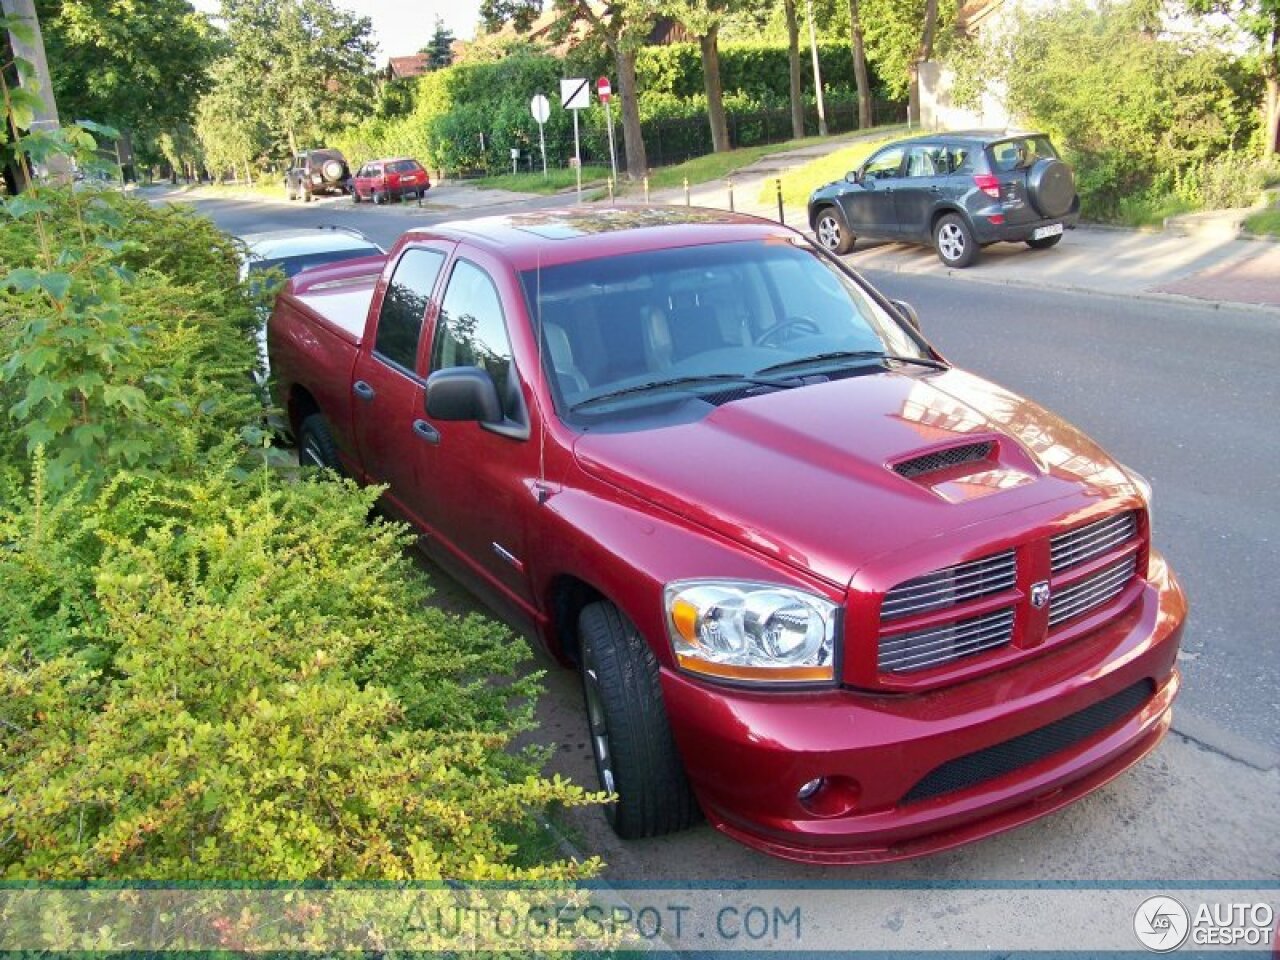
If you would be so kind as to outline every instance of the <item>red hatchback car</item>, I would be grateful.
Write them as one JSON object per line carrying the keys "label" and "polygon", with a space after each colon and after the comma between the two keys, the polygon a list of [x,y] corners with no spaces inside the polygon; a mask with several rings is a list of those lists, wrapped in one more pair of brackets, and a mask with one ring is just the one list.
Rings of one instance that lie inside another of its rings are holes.
{"label": "red hatchback car", "polygon": [[431,187],[429,175],[419,162],[410,158],[398,158],[371,161],[365,164],[357,171],[352,183],[353,202],[358,203],[368,199],[377,204],[397,199],[420,199]]}
{"label": "red hatchback car", "polygon": [[781,225],[709,210],[625,208],[535,212],[408,231],[390,255],[299,273],[278,299],[267,333],[275,384],[299,442],[300,460],[385,486],[385,507],[420,530],[424,548],[580,675],[600,785],[617,797],[607,814],[621,837],[651,836],[689,825],[700,811],[723,832],[773,855],[818,863],[881,862],[944,849],[1042,817],[1109,781],[1150,751],[1168,728],[1179,678],[1175,660],[1187,605],[1172,572],[1150,541],[1149,486],[1080,431],[1037,404],[950,364],[922,336],[908,307],[885,298],[837,258]]}

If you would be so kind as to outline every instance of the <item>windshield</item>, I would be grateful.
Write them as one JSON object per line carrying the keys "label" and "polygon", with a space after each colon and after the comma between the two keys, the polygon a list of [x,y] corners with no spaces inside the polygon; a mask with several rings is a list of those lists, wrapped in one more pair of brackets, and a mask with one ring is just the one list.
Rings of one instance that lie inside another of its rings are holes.
{"label": "windshield", "polygon": [[[756,377],[767,369],[825,355],[841,354],[847,364],[849,354],[928,357],[913,337],[852,278],[807,245],[777,239],[667,249],[571,263],[523,273],[522,280],[536,319],[540,303],[544,357],[563,411],[618,392],[620,405],[653,402],[645,385],[697,388],[696,378],[712,377],[703,386],[724,389],[723,379]],[[803,374],[822,372],[824,360],[817,360]]]}

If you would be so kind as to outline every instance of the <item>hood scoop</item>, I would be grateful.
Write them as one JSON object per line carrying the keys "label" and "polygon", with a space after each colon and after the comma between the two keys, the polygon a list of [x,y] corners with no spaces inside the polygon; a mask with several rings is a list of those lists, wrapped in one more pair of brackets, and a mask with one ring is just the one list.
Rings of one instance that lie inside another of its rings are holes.
{"label": "hood scoop", "polygon": [[985,440],[930,451],[892,464],[892,469],[904,478],[913,479],[972,463],[991,462],[996,449],[995,441]]}

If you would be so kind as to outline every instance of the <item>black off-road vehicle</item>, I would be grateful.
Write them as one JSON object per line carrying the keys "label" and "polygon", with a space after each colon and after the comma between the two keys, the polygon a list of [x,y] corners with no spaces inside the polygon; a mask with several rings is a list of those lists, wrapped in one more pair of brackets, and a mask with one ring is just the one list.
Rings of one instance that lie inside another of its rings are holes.
{"label": "black off-road vehicle", "polygon": [[285,174],[285,189],[287,199],[291,201],[300,198],[305,202],[310,202],[315,194],[344,195],[350,192],[350,169],[342,153],[335,149],[317,149],[304,152],[294,157],[292,166]]}

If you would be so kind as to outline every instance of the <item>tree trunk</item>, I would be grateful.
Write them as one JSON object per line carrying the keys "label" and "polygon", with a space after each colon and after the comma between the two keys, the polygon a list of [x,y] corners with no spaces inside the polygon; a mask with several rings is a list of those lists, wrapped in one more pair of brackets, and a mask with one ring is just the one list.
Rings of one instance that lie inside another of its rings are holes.
{"label": "tree trunk", "polygon": [[718,153],[730,150],[731,146],[724,108],[718,48],[718,28],[712,27],[705,35],[699,38],[710,127],[714,152]]}
{"label": "tree trunk", "polygon": [[1267,78],[1266,85],[1267,110],[1265,115],[1267,119],[1267,135],[1265,143],[1265,153],[1280,154],[1280,77],[1273,75]]}
{"label": "tree trunk", "polygon": [[920,45],[908,68],[909,78],[908,92],[909,96],[908,118],[910,126],[918,126],[921,121],[919,86],[919,64],[932,59],[938,8],[938,0],[926,0],[924,19]]}
{"label": "tree trunk", "polygon": [[858,101],[859,128],[864,129],[872,125],[872,112],[871,93],[866,60],[863,29],[860,21],[859,0],[849,0],[850,30],[856,88]]}
{"label": "tree trunk", "polygon": [[638,100],[636,73],[636,51],[624,49],[620,44],[616,55],[621,105],[624,145],[626,156],[628,178],[632,180],[642,179],[647,173],[647,159],[643,139]]}
{"label": "tree trunk", "polygon": [[788,36],[789,56],[789,83],[791,120],[793,137],[797,139],[804,137],[803,99],[801,87],[802,79],[799,39],[799,26],[797,17],[796,0],[784,0]]}

